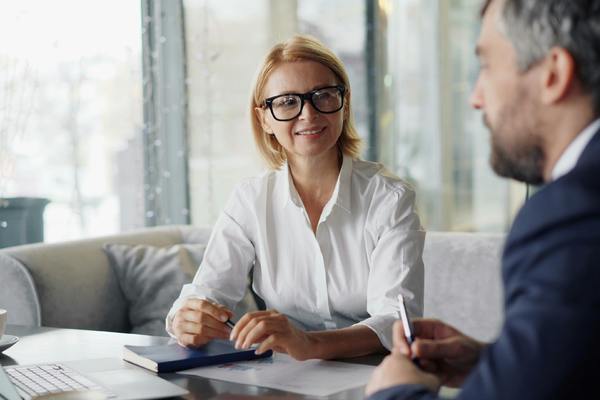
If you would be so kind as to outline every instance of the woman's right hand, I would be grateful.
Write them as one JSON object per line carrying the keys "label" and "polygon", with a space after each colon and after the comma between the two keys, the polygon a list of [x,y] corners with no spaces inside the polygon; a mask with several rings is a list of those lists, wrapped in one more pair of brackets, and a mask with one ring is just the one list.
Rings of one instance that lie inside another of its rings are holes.
{"label": "woman's right hand", "polygon": [[171,327],[180,345],[191,347],[198,347],[203,345],[214,339],[228,339],[230,334],[231,330],[225,323],[228,319],[232,317],[233,313],[223,305],[213,303],[207,300],[194,298],[187,300],[174,316]]}

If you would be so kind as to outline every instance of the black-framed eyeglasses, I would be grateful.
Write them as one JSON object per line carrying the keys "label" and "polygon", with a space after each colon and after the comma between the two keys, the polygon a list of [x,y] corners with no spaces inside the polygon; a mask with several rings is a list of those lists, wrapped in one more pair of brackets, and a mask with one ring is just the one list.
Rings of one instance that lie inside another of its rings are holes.
{"label": "black-framed eyeglasses", "polygon": [[265,99],[263,107],[268,107],[273,117],[279,121],[289,121],[299,116],[302,112],[306,100],[309,101],[314,108],[320,113],[329,114],[337,112],[343,108],[345,88],[339,85],[334,86],[330,86],[317,89],[301,94],[295,93],[282,94]]}

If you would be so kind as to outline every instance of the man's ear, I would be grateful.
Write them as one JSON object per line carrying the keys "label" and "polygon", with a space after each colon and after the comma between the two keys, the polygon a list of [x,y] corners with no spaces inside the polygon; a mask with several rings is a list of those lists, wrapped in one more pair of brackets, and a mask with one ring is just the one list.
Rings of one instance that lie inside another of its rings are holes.
{"label": "man's ear", "polygon": [[273,134],[273,130],[270,126],[266,118],[266,112],[267,110],[261,107],[256,107],[255,106],[254,111],[261,124],[263,131],[269,134]]}
{"label": "man's ear", "polygon": [[543,103],[549,105],[554,104],[564,99],[569,93],[573,86],[576,69],[576,64],[574,59],[568,50],[559,47],[552,48],[542,64],[541,87],[541,99]]}

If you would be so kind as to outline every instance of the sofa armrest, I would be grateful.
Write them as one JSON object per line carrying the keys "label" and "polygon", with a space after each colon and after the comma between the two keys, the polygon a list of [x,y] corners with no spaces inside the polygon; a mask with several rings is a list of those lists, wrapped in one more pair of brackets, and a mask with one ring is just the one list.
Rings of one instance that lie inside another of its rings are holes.
{"label": "sofa armrest", "polygon": [[24,266],[17,260],[7,254],[0,252],[0,308],[8,309],[8,317],[7,322],[11,324],[30,326],[40,326],[41,318],[39,301],[32,277]]}

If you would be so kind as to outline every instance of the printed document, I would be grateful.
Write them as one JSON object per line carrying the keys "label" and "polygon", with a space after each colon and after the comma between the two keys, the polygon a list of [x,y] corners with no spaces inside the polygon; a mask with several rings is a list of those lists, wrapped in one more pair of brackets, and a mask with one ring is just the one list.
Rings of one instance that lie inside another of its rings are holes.
{"label": "printed document", "polygon": [[180,374],[186,374],[244,384],[260,386],[313,396],[326,396],[346,390],[362,386],[367,384],[375,367],[366,365],[332,361],[316,360],[298,361],[285,354],[274,353],[272,358],[224,364],[220,365],[196,368],[178,372]]}

